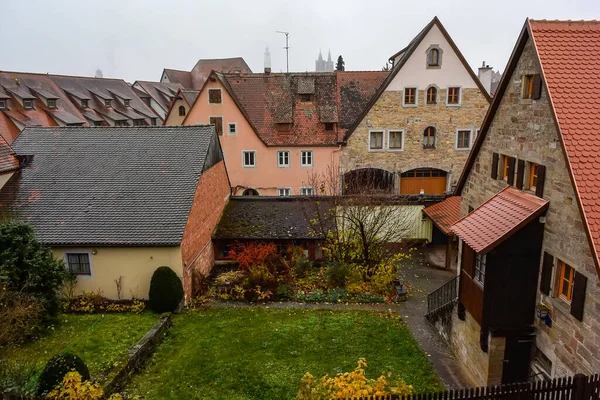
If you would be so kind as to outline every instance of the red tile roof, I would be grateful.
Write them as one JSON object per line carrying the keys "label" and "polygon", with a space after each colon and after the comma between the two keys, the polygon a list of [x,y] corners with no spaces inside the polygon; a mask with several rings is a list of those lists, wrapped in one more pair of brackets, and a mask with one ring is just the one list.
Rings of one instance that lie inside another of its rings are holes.
{"label": "red tile roof", "polygon": [[233,73],[252,74],[252,71],[245,61],[242,57],[234,57],[236,58],[214,59],[200,59],[192,69],[191,72],[191,87],[183,86],[187,89],[192,89],[201,90],[212,71],[216,71],[226,73]]}
{"label": "red tile roof", "polygon": [[[386,71],[364,71],[360,72],[305,73],[233,74],[216,74],[235,100],[240,108],[263,142],[269,146],[300,146],[304,145],[321,146],[336,146],[342,139],[346,131],[355,121],[357,117],[388,75]],[[278,132],[276,123],[293,123],[290,132]],[[337,123],[336,129],[326,132],[324,124],[329,122]],[[300,93],[313,95],[311,101],[301,102]]]}
{"label": "red tile roof", "polygon": [[422,210],[446,235],[454,235],[450,229],[450,226],[460,220],[460,214],[461,196],[452,196],[443,201],[427,207]]}
{"label": "red tile roof", "polygon": [[538,216],[547,209],[549,202],[543,199],[509,186],[504,189],[482,205],[450,227],[453,232],[464,241],[477,253],[487,253]]}
{"label": "red tile roof", "polygon": [[19,162],[14,152],[2,135],[0,135],[0,174],[18,169],[19,165]]}
{"label": "red tile roof", "polygon": [[597,260],[600,259],[600,162],[598,156],[600,152],[600,21],[562,21],[528,20],[529,27],[540,61],[550,100],[553,107],[566,153],[589,232],[592,240]]}

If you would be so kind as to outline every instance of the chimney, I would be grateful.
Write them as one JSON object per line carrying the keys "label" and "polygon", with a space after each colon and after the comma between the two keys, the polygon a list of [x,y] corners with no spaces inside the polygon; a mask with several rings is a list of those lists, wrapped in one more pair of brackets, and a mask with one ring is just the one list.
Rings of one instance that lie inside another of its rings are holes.
{"label": "chimney", "polygon": [[264,70],[265,74],[267,74],[271,73],[271,58],[270,53],[268,47],[266,47],[264,55]]}
{"label": "chimney", "polygon": [[478,77],[482,85],[488,93],[489,94],[491,94],[492,78],[493,72],[493,68],[488,65],[485,64],[485,61],[483,61],[482,65],[478,70]]}

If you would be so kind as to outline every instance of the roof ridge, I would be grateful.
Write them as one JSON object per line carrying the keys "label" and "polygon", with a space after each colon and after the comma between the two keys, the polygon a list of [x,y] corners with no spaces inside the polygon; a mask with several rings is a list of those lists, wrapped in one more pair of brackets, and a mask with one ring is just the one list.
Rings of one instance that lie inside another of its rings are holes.
{"label": "roof ridge", "polygon": [[580,20],[573,20],[569,19],[567,20],[551,19],[553,20],[545,19],[529,19],[530,22],[536,23],[551,23],[564,24],[585,23],[600,23],[600,20],[595,19],[587,20],[582,19]]}
{"label": "roof ridge", "polygon": [[11,71],[4,70],[0,70],[0,73],[6,73],[34,75],[40,75],[50,77],[57,77],[80,78],[90,79],[105,80],[109,80],[122,81],[128,84],[124,79],[120,78],[106,78],[104,77],[100,78],[92,76],[67,75],[63,74],[56,74],[36,72]]}

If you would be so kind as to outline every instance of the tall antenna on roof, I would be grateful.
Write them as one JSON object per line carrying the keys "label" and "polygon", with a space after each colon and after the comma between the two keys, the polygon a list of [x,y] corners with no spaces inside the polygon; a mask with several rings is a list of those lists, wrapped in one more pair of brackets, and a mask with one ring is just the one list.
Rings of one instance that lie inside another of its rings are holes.
{"label": "tall antenna on roof", "polygon": [[280,31],[276,31],[276,33],[286,34],[285,35],[286,41],[286,45],[284,48],[286,51],[286,70],[288,74],[289,72],[289,41],[288,43],[289,36],[289,32]]}

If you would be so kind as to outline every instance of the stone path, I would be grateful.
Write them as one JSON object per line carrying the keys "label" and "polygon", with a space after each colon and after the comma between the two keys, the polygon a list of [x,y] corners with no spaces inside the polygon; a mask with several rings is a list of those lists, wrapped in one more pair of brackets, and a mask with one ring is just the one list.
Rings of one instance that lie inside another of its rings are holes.
{"label": "stone path", "polygon": [[429,322],[424,318],[427,311],[427,295],[447,282],[455,276],[456,270],[448,270],[432,265],[429,260],[438,265],[439,249],[433,248],[418,249],[403,272],[405,283],[408,287],[409,297],[405,303],[395,304],[348,304],[304,303],[288,302],[249,304],[242,302],[237,303],[213,301],[209,304],[214,307],[256,307],[280,309],[285,308],[301,308],[316,309],[386,311],[390,310],[399,314],[405,322],[411,332],[430,359],[438,375],[447,389],[452,389],[469,387],[468,381],[462,375],[456,359],[448,345]]}

